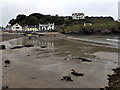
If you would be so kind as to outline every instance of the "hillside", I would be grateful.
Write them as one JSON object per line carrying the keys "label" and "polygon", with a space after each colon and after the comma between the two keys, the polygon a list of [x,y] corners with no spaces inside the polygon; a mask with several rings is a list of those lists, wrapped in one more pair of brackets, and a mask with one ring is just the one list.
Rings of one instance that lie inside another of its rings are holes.
{"label": "hillside", "polygon": [[[59,16],[57,15],[53,16],[49,15],[45,15],[38,13],[33,13],[28,16],[21,14],[16,16],[16,19],[12,19],[8,22],[12,25],[15,25],[13,24],[18,23],[24,27],[24,26],[29,25],[36,25],[38,26],[40,22],[42,24],[55,23],[55,24],[58,28],[57,31],[65,34],[84,34],[86,35],[99,33],[103,34],[104,32],[105,34],[108,33],[116,34],[120,33],[120,23],[116,22],[112,17],[91,17],[85,16],[87,17],[83,20],[73,20],[71,16]],[[90,23],[93,25],[86,25],[84,26],[85,23]]]}

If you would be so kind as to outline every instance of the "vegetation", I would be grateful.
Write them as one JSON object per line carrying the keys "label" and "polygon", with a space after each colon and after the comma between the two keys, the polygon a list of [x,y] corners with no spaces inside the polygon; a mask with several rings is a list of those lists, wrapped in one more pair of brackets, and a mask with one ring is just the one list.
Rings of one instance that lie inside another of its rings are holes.
{"label": "vegetation", "polygon": [[49,15],[45,15],[38,13],[35,13],[31,14],[28,16],[21,14],[16,17],[16,19],[12,19],[8,22],[12,25],[15,25],[13,24],[18,23],[23,26],[30,25],[39,25],[39,23],[44,24],[51,23],[55,23],[56,25],[60,25],[64,24],[64,18],[62,17],[57,16],[59,15],[53,16]]}
{"label": "vegetation", "polygon": [[[37,25],[38,27],[39,23],[43,24],[54,23],[59,27],[58,32],[64,33],[67,34],[86,34],[88,35],[90,34],[103,33],[101,34],[106,33],[112,33],[117,34],[115,33],[120,33],[120,23],[116,22],[112,17],[91,17],[85,16],[87,17],[83,20],[73,20],[71,16],[63,16],[65,17],[56,15],[54,16],[49,15],[45,15],[38,13],[33,13],[28,16],[21,14],[23,15],[19,15],[15,18],[17,19],[13,19],[8,22],[12,25],[15,25],[13,24],[18,23],[23,26],[30,25]],[[84,23],[90,23],[93,25],[88,25],[84,26]]]}
{"label": "vegetation", "polygon": [[97,22],[92,25],[85,25],[87,26],[82,25],[78,25],[64,26],[62,31],[63,33],[72,34],[88,34],[86,35],[99,33],[103,34],[104,32],[104,34],[106,33],[110,33],[115,34],[120,32],[120,27],[118,27],[119,25],[117,24],[120,24],[120,23],[113,21],[109,22],[97,23]]}

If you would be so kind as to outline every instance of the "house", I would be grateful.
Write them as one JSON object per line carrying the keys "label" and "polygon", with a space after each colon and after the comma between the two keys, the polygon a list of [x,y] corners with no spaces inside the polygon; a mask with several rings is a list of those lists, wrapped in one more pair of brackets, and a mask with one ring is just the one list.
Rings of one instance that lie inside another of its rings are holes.
{"label": "house", "polygon": [[85,19],[85,14],[83,13],[73,13],[72,16],[73,19],[76,20]]}
{"label": "house", "polygon": [[55,28],[54,22],[53,24],[48,23],[50,24],[39,24],[39,30],[40,32],[53,31]]}
{"label": "house", "polygon": [[91,23],[84,23],[84,26],[90,26],[94,24]]}
{"label": "house", "polygon": [[120,22],[120,19],[116,20],[119,22]]}
{"label": "house", "polygon": [[15,24],[12,26],[11,25],[11,30],[14,31],[22,31],[22,26],[17,23]]}
{"label": "house", "polygon": [[10,32],[12,32],[11,29],[11,25],[9,24],[4,27],[6,28],[1,31],[6,32],[12,33]]}
{"label": "house", "polygon": [[11,31],[11,25],[6,25],[5,30],[6,31]]}
{"label": "house", "polygon": [[35,25],[29,25],[25,26],[24,30],[27,31],[33,32],[38,31],[38,27]]}
{"label": "house", "polygon": [[0,31],[4,31],[5,29],[5,28],[0,26]]}

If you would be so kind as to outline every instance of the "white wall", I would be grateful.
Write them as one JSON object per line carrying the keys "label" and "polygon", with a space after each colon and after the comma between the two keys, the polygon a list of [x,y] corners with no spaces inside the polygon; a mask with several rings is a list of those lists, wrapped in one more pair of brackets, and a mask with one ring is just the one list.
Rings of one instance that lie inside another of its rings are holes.
{"label": "white wall", "polygon": [[17,24],[15,24],[11,27],[12,31],[22,31],[22,26],[20,26],[20,25],[16,23]]}
{"label": "white wall", "polygon": [[78,15],[73,15],[72,17],[74,20],[85,19],[85,16],[84,15],[76,16]]}

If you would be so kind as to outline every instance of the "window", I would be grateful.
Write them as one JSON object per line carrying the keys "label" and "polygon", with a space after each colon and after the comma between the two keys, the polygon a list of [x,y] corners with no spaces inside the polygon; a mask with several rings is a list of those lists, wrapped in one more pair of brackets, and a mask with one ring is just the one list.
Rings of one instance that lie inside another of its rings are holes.
{"label": "window", "polygon": [[16,27],[16,29],[19,29],[19,27]]}

